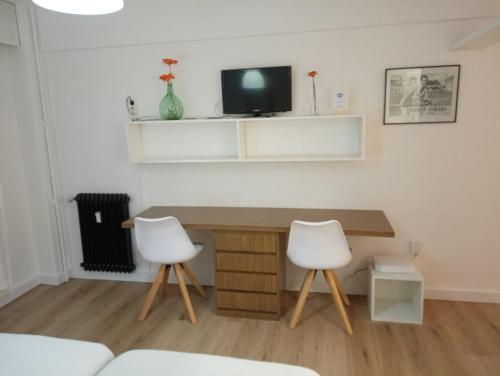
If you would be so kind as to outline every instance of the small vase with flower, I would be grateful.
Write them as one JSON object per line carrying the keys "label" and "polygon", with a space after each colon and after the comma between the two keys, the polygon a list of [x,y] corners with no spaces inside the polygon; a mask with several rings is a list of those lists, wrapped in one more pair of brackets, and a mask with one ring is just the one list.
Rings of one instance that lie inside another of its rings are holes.
{"label": "small vase with flower", "polygon": [[308,76],[312,78],[312,90],[313,94],[312,107],[312,111],[311,111],[313,116],[318,116],[317,107],[316,89],[315,82],[315,78],[317,75],[318,74],[317,71],[313,70],[313,71],[308,72]]}
{"label": "small vase with flower", "polygon": [[182,118],[183,114],[183,107],[182,103],[178,97],[174,94],[173,81],[175,77],[172,72],[172,65],[175,65],[179,62],[175,59],[167,58],[162,60],[164,64],[168,65],[169,69],[169,73],[161,75],[160,78],[163,81],[167,83],[167,92],[161,101],[159,107],[160,117],[164,120],[178,120]]}

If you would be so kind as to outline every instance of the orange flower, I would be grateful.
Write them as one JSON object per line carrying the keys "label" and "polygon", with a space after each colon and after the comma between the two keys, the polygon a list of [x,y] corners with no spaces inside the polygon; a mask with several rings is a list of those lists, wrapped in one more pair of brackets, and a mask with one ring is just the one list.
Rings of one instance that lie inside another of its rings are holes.
{"label": "orange flower", "polygon": [[169,58],[165,58],[164,60],[163,58],[163,63],[169,65],[174,65],[178,63],[179,62],[175,59]]}
{"label": "orange flower", "polygon": [[318,75],[317,71],[310,71],[309,73],[308,71],[308,76],[315,78],[314,77]]}
{"label": "orange flower", "polygon": [[168,74],[164,74],[160,76],[160,79],[165,82],[169,82],[175,78],[176,77],[172,74],[170,73]]}

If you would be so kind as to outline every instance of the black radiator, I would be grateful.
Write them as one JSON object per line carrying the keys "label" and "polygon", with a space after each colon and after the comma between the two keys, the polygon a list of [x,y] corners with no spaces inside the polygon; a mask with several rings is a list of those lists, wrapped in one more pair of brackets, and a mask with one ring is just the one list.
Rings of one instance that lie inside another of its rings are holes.
{"label": "black radiator", "polygon": [[77,202],[83,255],[82,267],[87,271],[124,272],[129,273],[135,270],[132,251],[130,229],[121,229],[121,223],[129,218],[129,196],[125,194],[107,194],[81,193],[74,198]]}

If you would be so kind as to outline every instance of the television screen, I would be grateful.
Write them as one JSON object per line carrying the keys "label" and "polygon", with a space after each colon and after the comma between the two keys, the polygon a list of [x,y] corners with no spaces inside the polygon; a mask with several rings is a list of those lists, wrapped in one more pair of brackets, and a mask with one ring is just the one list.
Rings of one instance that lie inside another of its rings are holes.
{"label": "television screen", "polygon": [[225,70],[221,71],[222,88],[223,110],[224,114],[242,114],[253,113],[255,114],[290,111],[292,109],[291,100],[291,66],[281,66],[277,67],[255,68]]}

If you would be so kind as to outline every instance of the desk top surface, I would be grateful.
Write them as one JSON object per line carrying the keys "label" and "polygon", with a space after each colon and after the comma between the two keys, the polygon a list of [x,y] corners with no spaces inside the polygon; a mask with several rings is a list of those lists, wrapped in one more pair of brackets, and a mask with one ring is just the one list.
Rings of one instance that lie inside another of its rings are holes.
{"label": "desk top surface", "polygon": [[[346,235],[388,237],[394,237],[394,231],[383,211],[379,210],[322,209],[276,208],[230,207],[186,207],[164,206],[153,206],[138,214],[137,217],[150,218],[159,218],[169,216],[175,217],[182,223],[185,228],[196,229],[248,231],[288,232],[293,220],[314,221],[322,221],[335,219],[340,222]],[[122,228],[134,228],[134,219],[130,218],[122,223]]]}

